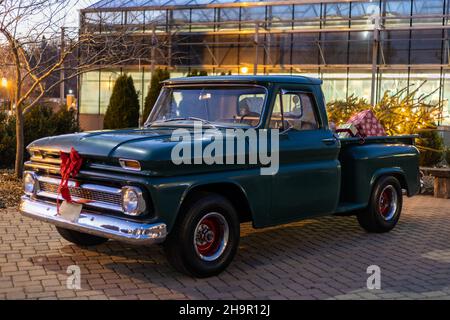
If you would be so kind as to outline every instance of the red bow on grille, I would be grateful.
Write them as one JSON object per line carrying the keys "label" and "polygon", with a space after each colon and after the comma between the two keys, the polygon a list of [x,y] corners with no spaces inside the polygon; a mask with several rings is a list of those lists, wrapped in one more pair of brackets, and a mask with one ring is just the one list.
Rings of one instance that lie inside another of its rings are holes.
{"label": "red bow on grille", "polygon": [[[77,176],[82,165],[82,159],[76,150],[72,147],[70,153],[60,152],[61,164],[60,166],[61,180],[58,190],[58,200],[59,198],[59,194],[61,194],[62,198],[69,203],[73,203],[68,185],[69,181],[71,177],[73,178]],[[57,208],[59,214],[59,201],[58,201]]]}

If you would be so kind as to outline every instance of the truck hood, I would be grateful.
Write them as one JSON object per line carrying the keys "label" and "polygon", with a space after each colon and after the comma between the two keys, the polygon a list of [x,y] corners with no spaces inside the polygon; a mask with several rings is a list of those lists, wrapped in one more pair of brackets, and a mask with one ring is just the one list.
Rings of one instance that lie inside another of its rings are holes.
{"label": "truck hood", "polygon": [[[120,155],[122,150],[131,144],[142,142],[151,143],[155,140],[159,143],[163,140],[169,140],[172,130],[160,129],[126,129],[124,130],[109,130],[70,134],[44,138],[32,142],[27,148],[30,149],[40,149],[52,151],[58,151],[69,152],[72,147],[76,149],[81,155],[97,158],[108,158]],[[140,150],[141,158],[135,160],[142,160],[143,157],[142,150]],[[129,159],[133,155],[127,155]]]}
{"label": "truck hood", "polygon": [[[33,142],[26,148],[48,151],[58,151],[69,152],[73,146],[83,158],[117,166],[120,158],[136,160],[140,161],[143,172],[151,173],[153,175],[167,175],[196,173],[196,172],[216,170],[227,170],[241,168],[246,165],[233,165],[221,166],[193,165],[186,164],[178,165],[173,164],[171,156],[173,148],[180,141],[171,141],[171,135],[176,128],[171,127],[163,128],[154,128],[132,129],[86,132],[43,138]],[[201,143],[206,144],[211,141],[211,137],[202,136]],[[198,141],[192,135],[192,142]]]}

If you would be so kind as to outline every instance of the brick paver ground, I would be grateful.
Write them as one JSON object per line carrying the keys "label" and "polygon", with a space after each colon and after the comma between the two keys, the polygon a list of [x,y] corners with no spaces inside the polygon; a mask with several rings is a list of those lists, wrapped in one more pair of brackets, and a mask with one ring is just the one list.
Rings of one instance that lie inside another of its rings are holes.
{"label": "brick paver ground", "polygon": [[[147,247],[136,247],[114,241],[94,248],[79,248],[61,239],[53,226],[22,217],[15,209],[0,210],[0,299],[72,299],[304,299],[413,299],[417,298],[450,299],[450,200],[438,199],[427,196],[419,196],[405,200],[403,214],[397,228],[389,234],[368,234],[362,231],[354,217],[326,217],[268,229],[255,230],[248,224],[242,225],[240,251],[232,264],[223,274],[216,277],[198,280],[177,273],[168,265],[160,246]],[[78,265],[81,269],[81,290],[70,290],[66,288],[67,268],[71,265]],[[366,288],[367,268],[371,265],[378,265],[381,269],[381,290],[370,290]]]}

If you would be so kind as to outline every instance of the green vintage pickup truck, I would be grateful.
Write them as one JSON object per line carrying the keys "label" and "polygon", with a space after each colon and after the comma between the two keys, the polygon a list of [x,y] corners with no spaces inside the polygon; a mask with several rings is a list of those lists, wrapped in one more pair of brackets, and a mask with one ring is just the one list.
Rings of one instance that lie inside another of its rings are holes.
{"label": "green vintage pickup truck", "polygon": [[[361,226],[368,232],[386,232],[394,228],[400,217],[403,193],[411,197],[419,191],[418,151],[414,146],[414,136],[395,136],[340,139],[329,127],[320,80],[301,76],[221,76],[182,78],[165,81],[160,95],[145,125],[141,128],[78,133],[40,139],[28,145],[31,160],[25,163],[24,194],[20,207],[23,215],[54,224],[62,237],[78,245],[97,245],[111,239],[142,245],[162,243],[169,261],[177,270],[198,277],[217,275],[230,264],[239,246],[240,222],[251,222],[254,228],[262,228],[325,215],[355,215]],[[59,196],[61,152],[69,152],[72,148],[84,159],[80,172],[67,183],[72,199],[84,202],[76,218],[59,214],[56,203]],[[218,157],[223,149],[227,161],[212,162],[201,158],[204,149],[219,137],[227,141],[237,139],[241,146],[220,144],[210,155]],[[266,140],[272,163],[249,160],[255,150],[264,149],[261,140]],[[271,133],[269,139],[263,139],[254,132]]]}

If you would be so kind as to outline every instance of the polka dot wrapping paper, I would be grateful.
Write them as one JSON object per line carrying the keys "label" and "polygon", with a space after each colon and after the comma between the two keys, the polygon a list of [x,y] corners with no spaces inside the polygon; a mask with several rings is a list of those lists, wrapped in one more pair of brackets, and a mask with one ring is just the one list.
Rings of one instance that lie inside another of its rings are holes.
{"label": "polka dot wrapping paper", "polygon": [[353,124],[358,130],[361,136],[385,136],[386,132],[384,128],[378,120],[372,111],[373,110],[364,110],[352,116],[347,122],[349,124]]}

